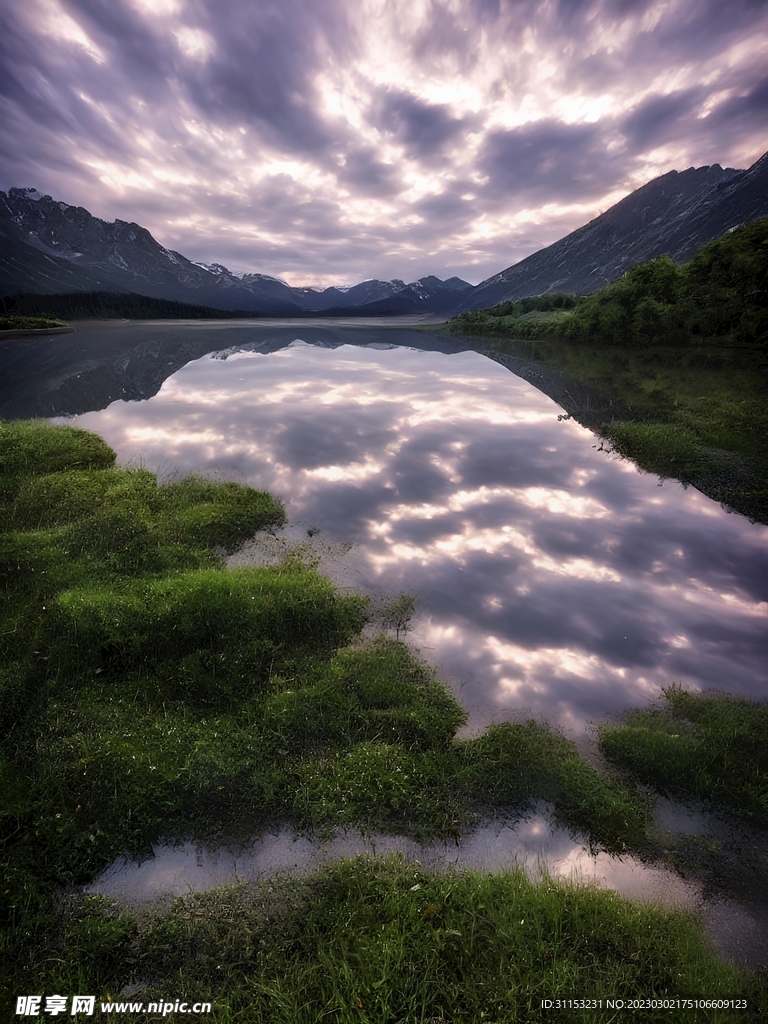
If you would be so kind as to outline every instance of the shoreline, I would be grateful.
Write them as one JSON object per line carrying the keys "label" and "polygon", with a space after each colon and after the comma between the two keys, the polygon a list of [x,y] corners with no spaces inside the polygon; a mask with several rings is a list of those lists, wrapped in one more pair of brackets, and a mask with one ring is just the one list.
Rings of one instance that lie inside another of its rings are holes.
{"label": "shoreline", "polygon": [[37,329],[13,329],[0,331],[0,341],[17,337],[34,336],[44,336],[58,334],[74,333],[76,328],[68,325],[60,327]]}

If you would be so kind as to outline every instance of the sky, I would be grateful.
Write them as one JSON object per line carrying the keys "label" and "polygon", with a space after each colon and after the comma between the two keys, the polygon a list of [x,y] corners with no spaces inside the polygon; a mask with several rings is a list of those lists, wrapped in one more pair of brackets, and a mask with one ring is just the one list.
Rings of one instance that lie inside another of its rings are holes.
{"label": "sky", "polygon": [[760,0],[370,0],[6,0],[0,13],[0,188],[31,187],[104,218],[138,222],[165,245],[197,261],[223,263],[232,270],[272,274],[294,285],[347,285],[369,278],[461,277],[476,284],[588,221],[660,173],[708,164],[746,168],[768,149],[768,1]]}

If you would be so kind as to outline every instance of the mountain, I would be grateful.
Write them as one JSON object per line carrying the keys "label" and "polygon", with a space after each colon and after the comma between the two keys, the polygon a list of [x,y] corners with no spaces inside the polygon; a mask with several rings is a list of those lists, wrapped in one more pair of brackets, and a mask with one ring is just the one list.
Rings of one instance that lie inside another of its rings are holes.
{"label": "mountain", "polygon": [[448,313],[456,309],[464,296],[474,291],[474,287],[456,276],[445,281],[431,275],[406,285],[398,281],[401,287],[392,291],[389,295],[354,306],[349,305],[330,307],[325,311],[326,315],[386,315],[411,314],[419,312],[428,313]]}
{"label": "mountain", "polygon": [[294,288],[267,274],[234,274],[220,263],[198,264],[163,246],[142,226],[118,220],[110,223],[28,187],[0,192],[0,293],[125,292],[218,308],[279,315],[382,315],[422,313],[452,314],[527,296],[561,291],[588,294],[619,278],[630,267],[664,253],[679,263],[686,262],[700,245],[721,236],[734,227],[768,216],[768,153],[747,170],[724,169],[717,164],[667,173],[641,187],[586,225],[474,287],[457,277],[444,281],[430,275],[413,282],[368,280],[347,288]]}
{"label": "mountain", "polygon": [[0,288],[6,295],[18,291],[40,293],[101,290],[130,292],[229,309],[241,308],[278,313],[298,313],[301,308],[294,300],[293,289],[274,278],[256,274],[241,280],[217,263],[210,267],[189,261],[185,256],[163,246],[142,226],[118,220],[110,223],[92,216],[87,210],[57,201],[30,188],[12,188],[6,193],[0,192]]}
{"label": "mountain", "polygon": [[143,226],[118,220],[110,222],[92,216],[86,209],[59,202],[33,188],[10,188],[8,193],[0,192],[0,293],[29,292],[39,294],[85,291],[133,292],[153,297],[216,307],[282,315],[300,315],[305,312],[350,309],[387,301],[405,291],[404,312],[443,310],[454,307],[461,293],[473,287],[456,277],[445,283],[433,277],[407,286],[402,280],[385,281],[368,280],[347,289],[292,288],[276,278],[261,274],[234,274],[223,265],[192,262],[178,252],[164,248]]}
{"label": "mountain", "polygon": [[401,280],[383,281],[376,279],[370,279],[345,289],[331,287],[321,291],[309,288],[295,289],[301,296],[306,305],[306,309],[319,310],[327,310],[333,308],[351,308],[388,298],[406,287],[405,283]]}
{"label": "mountain", "polygon": [[666,253],[677,263],[686,262],[701,245],[721,236],[737,226],[768,216],[768,152],[747,170],[724,169],[717,164],[667,173],[642,186],[586,225],[479,284],[460,306],[462,310],[487,307],[503,301],[552,292],[570,292],[588,294],[616,280],[632,266]]}

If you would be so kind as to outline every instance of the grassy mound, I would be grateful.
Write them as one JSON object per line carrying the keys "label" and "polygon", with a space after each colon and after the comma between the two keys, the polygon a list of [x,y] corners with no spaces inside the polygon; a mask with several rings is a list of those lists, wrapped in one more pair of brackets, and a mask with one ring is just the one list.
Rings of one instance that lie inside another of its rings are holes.
{"label": "grassy mound", "polygon": [[48,317],[38,316],[14,315],[0,315],[0,331],[37,330],[53,329],[67,326],[62,321]]}
{"label": "grassy mound", "polygon": [[656,706],[631,711],[620,725],[602,728],[599,748],[613,763],[660,791],[706,798],[764,827],[768,827],[768,704],[755,702],[733,695],[706,695],[671,687],[663,691],[663,696]]}
{"label": "grassy mound", "polygon": [[114,465],[116,455],[100,437],[84,430],[65,426],[54,426],[44,421],[32,421],[0,422],[0,469],[4,483],[9,478],[13,481],[20,481],[32,476],[57,472],[75,467],[101,469]]}

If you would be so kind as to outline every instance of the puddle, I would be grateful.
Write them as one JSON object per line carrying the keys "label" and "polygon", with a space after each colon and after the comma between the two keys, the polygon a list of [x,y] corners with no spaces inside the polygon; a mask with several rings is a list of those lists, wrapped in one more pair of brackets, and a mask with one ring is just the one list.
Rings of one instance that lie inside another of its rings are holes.
{"label": "puddle", "polygon": [[627,898],[649,900],[670,908],[691,909],[702,913],[707,932],[719,953],[741,966],[768,967],[768,930],[766,922],[733,902],[704,900],[698,887],[662,867],[645,865],[632,856],[616,857],[604,853],[590,854],[585,841],[554,824],[546,807],[512,826],[495,821],[485,822],[459,840],[423,843],[381,833],[365,836],[353,829],[325,841],[305,837],[295,838],[289,826],[283,825],[244,848],[207,849],[190,842],[155,845],[152,857],[139,862],[121,856],[87,890],[137,907],[165,896],[193,893],[231,884],[288,874],[303,875],[340,859],[362,854],[385,855],[396,851],[432,870],[470,869],[493,872],[523,866],[533,878],[547,874],[612,889]]}
{"label": "puddle", "polygon": [[493,823],[481,826],[459,840],[424,844],[397,836],[382,834],[363,835],[353,828],[326,841],[302,837],[294,839],[292,830],[287,825],[242,849],[204,849],[189,841],[176,845],[159,843],[153,848],[154,856],[141,862],[119,857],[93,884],[89,890],[133,903],[148,902],[166,894],[180,895],[236,882],[253,880],[286,873],[305,874],[338,860],[361,854],[385,855],[397,851],[433,870],[470,869],[495,872],[523,865],[532,875],[545,873],[585,881],[594,881],[628,896],[656,898],[670,905],[690,902],[687,886],[665,870],[648,867],[630,857],[618,858],[603,854],[593,855],[566,831],[550,824],[545,816],[535,816],[513,827]]}

